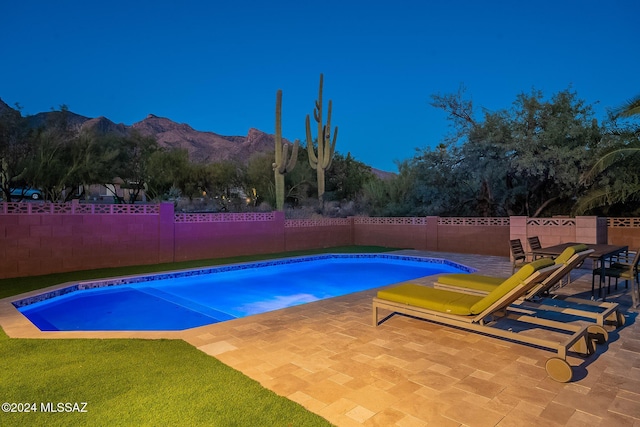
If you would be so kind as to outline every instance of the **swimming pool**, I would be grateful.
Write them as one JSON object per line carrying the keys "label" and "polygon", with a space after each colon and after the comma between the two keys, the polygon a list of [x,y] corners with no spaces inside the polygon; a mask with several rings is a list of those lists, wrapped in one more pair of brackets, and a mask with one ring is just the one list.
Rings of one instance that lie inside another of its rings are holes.
{"label": "swimming pool", "polygon": [[327,254],[315,256],[284,259],[151,275],[83,282],[46,293],[12,302],[14,306],[42,331],[119,331],[182,330],[347,294],[441,273],[472,272],[471,268],[447,260],[384,254]]}

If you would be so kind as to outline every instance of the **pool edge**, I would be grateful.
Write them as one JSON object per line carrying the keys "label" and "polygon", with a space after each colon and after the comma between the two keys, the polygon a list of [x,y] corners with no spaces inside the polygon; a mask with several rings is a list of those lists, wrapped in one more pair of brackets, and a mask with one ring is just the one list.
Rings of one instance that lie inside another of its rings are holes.
{"label": "pool edge", "polygon": [[[146,339],[184,339],[185,334],[190,335],[199,329],[216,325],[206,325],[175,331],[41,331],[25,316],[18,309],[14,303],[29,298],[74,287],[82,283],[94,283],[101,279],[88,281],[78,282],[68,282],[0,299],[0,326],[10,338],[29,338],[52,339],[82,338],[87,339],[93,338]],[[258,263],[281,264],[286,262],[273,262],[291,260],[329,258],[338,256],[342,258],[364,256],[373,257],[377,255],[386,258],[408,258],[437,261],[472,272],[478,269],[442,258],[417,254],[411,255],[389,252],[391,253],[373,253],[347,254],[333,253],[302,256],[263,261],[228,264],[220,266],[168,271],[152,275],[154,276],[165,275],[175,273],[183,273],[218,267],[224,268],[234,266],[248,266]],[[115,280],[122,280],[147,276],[152,276],[148,274],[139,274],[127,276],[120,276]],[[221,323],[235,322],[255,316],[261,316],[269,313],[261,313],[255,315],[226,321]],[[355,293],[370,292],[380,288],[361,291]],[[284,310],[295,308],[295,306],[279,309]],[[109,280],[114,278],[106,278],[103,280]],[[333,297],[340,298],[345,296]]]}

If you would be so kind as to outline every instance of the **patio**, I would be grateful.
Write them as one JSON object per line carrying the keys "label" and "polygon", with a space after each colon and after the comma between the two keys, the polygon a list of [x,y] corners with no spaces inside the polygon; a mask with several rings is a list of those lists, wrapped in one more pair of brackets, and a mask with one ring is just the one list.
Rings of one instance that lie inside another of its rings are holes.
{"label": "patio", "polygon": [[[402,316],[394,316],[376,328],[371,325],[371,299],[377,293],[373,290],[180,332],[40,332],[4,300],[0,306],[0,322],[9,336],[39,338],[103,337],[180,338],[258,381],[265,387],[300,404],[339,426],[461,426],[576,426],[595,425],[640,426],[640,330],[636,321],[636,312],[628,311],[630,296],[618,293],[610,299],[620,303],[626,314],[626,326],[610,333],[608,343],[587,359],[569,359],[575,367],[573,383],[556,383],[547,376],[544,365],[552,352]],[[479,273],[510,276],[511,264],[507,258],[411,250],[399,253],[445,258],[479,269]],[[579,270],[572,275],[572,283],[559,292],[590,297],[591,270]],[[431,284],[434,278],[423,278],[424,284]]]}
{"label": "patio", "polygon": [[[595,425],[639,426],[640,419],[640,329],[635,321],[636,312],[627,312],[627,323],[621,330],[611,332],[609,343],[585,360],[575,359],[575,381],[566,384],[558,383],[547,377],[544,364],[551,352],[401,316],[394,316],[375,329],[371,324],[371,300],[376,291],[367,291],[356,294],[192,330],[184,334],[184,339],[203,351],[216,357],[277,393],[297,402],[339,426],[415,426],[424,425],[453,426],[576,426]],[[408,254],[445,258],[478,268],[480,273],[509,276],[511,266],[507,258],[417,251],[401,251]],[[561,290],[566,293],[590,295],[591,271],[582,270],[572,276],[573,282]],[[611,298],[628,308],[631,298],[625,295]]]}

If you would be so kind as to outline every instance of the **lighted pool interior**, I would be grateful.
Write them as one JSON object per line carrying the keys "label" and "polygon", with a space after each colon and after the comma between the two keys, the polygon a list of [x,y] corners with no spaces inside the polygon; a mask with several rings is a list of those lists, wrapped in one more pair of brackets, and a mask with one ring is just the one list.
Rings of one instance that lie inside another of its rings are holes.
{"label": "lighted pool interior", "polygon": [[20,312],[42,331],[119,331],[182,330],[366,290],[418,278],[443,273],[473,272],[471,268],[442,259],[423,258],[384,254],[329,254],[317,256],[302,257],[143,276],[78,283],[58,290],[12,302]]}

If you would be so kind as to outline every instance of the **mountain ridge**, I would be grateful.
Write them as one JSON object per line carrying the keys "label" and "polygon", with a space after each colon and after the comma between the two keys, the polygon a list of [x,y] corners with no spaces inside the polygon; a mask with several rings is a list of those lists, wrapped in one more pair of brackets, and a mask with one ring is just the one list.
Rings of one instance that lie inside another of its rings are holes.
{"label": "mountain ridge", "polygon": [[[176,122],[168,118],[150,114],[143,119],[130,125],[114,122],[103,116],[91,118],[67,111],[67,120],[72,129],[79,131],[84,130],[94,131],[102,135],[109,134],[114,134],[118,136],[126,136],[137,130],[141,135],[154,137],[161,147],[169,148],[186,149],[191,161],[199,163],[204,163],[224,161],[236,161],[246,165],[252,154],[269,152],[274,149],[275,136],[254,128],[250,128],[246,136],[225,136],[209,131],[201,131],[193,129],[189,124]],[[59,112],[42,112],[26,117],[30,126],[35,127],[45,126],[52,114]],[[380,178],[386,178],[395,174],[371,168],[372,172]],[[20,112],[7,105],[0,97],[0,115],[8,109]],[[285,138],[285,142],[292,143]]]}

